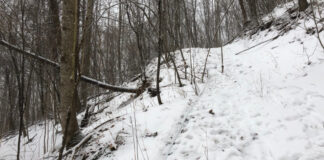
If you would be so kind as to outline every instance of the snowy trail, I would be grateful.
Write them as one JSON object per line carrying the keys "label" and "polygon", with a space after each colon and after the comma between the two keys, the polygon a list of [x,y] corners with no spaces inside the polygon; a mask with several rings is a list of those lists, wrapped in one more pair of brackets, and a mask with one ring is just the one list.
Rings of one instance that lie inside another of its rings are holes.
{"label": "snowy trail", "polygon": [[166,147],[163,152],[162,155],[163,156],[166,158],[170,155],[173,154],[174,147],[172,147],[176,144],[176,140],[179,138],[180,134],[184,132],[184,127],[185,129],[188,123],[189,117],[189,116],[193,109],[193,107],[197,102],[197,100],[195,100],[189,99],[189,100],[188,104],[186,108],[181,115],[181,117],[179,121],[173,125],[172,129],[169,134],[170,139],[165,143]]}
{"label": "snowy trail", "polygon": [[[312,71],[316,70],[319,67],[312,67],[307,68],[299,58],[290,64],[287,57],[296,58],[296,53],[289,51],[286,55],[279,58],[278,53],[270,50],[268,46],[261,46],[256,50],[265,50],[267,51],[259,54],[253,50],[241,56],[227,55],[225,75],[221,75],[212,67],[207,68],[211,74],[211,76],[205,85],[209,87],[197,100],[188,116],[189,118],[179,136],[174,140],[173,153],[166,158],[171,160],[176,159],[219,159],[234,160],[239,159],[290,160],[294,160],[298,159],[303,160],[320,160],[324,159],[324,120],[323,116],[324,93],[321,85],[316,80],[317,73],[312,75]],[[235,44],[238,46],[228,46],[227,51],[233,53],[232,48],[242,48],[242,44]],[[217,55],[213,55],[210,59],[210,63],[217,63],[218,59]],[[324,64],[320,61],[317,65],[323,68]]]}
{"label": "snowy trail", "polygon": [[[314,23],[307,19],[296,19],[296,26],[274,40],[263,42],[277,35],[279,31],[275,27],[259,32],[252,36],[242,36],[224,47],[225,74],[220,73],[220,48],[213,48],[207,63],[205,82],[199,81],[201,76],[208,49],[204,48],[190,48],[182,50],[188,66],[192,57],[194,72],[197,77],[199,96],[195,95],[194,86],[190,82],[190,76],[183,80],[185,87],[178,87],[173,68],[168,68],[165,64],[161,66],[161,94],[163,105],[157,104],[156,97],[152,97],[146,92],[134,99],[131,94],[120,94],[110,101],[106,101],[107,97],[103,96],[90,102],[98,113],[92,116],[90,125],[81,131],[85,134],[90,133],[98,126],[97,131],[87,145],[80,149],[77,159],[81,159],[85,155],[104,160],[108,159],[121,160],[249,160],[324,160],[324,51],[319,46],[317,38],[313,35],[306,34],[305,27],[311,28]],[[17,136],[0,144],[0,158],[14,159]],[[34,142],[24,146],[26,159],[34,159],[43,155],[42,150],[43,146],[42,142]],[[147,76],[155,83],[157,58],[148,65]],[[184,78],[184,66],[180,52],[176,51],[174,55],[182,78]],[[30,135],[36,135],[43,139],[44,127],[36,125]],[[56,142],[50,143],[51,151],[60,147],[61,134],[56,134]],[[127,86],[137,87],[141,80],[127,83]],[[104,122],[118,116],[123,116],[109,123]],[[127,102],[132,98],[132,102],[120,107],[121,103]],[[279,8],[284,13],[286,8]],[[77,118],[82,120],[82,113]],[[234,54],[244,50],[240,55]],[[255,45],[253,49],[245,50]],[[156,88],[153,82],[151,87]],[[35,145],[35,149],[29,147]]]}

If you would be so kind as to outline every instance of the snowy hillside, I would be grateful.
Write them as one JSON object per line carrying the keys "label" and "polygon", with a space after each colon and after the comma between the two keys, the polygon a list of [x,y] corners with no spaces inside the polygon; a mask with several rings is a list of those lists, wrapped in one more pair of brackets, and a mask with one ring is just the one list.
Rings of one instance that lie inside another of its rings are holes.
{"label": "snowy hillside", "polygon": [[[163,105],[158,105],[156,97],[151,97],[147,91],[138,97],[131,94],[120,94],[111,100],[106,102],[109,97],[104,96],[89,102],[96,114],[91,116],[90,125],[82,130],[86,141],[83,145],[64,152],[67,159],[79,159],[150,160],[262,160],[324,160],[324,52],[315,34],[309,33],[307,29],[315,27],[313,20],[304,15],[285,26],[279,23],[287,14],[285,5],[276,9],[273,14],[278,21],[274,21],[272,25],[262,31],[250,31],[223,48],[224,56],[225,71],[221,74],[221,48],[210,49],[204,82],[201,80],[205,62],[209,49],[203,48],[182,49],[188,65],[190,65],[190,55],[192,60],[193,75],[196,82],[191,84],[190,80],[191,76],[189,66],[187,80],[181,79],[185,86],[181,87],[176,83],[174,69],[163,63],[161,73],[161,94]],[[56,159],[60,145],[61,135],[57,133],[55,142],[47,142],[49,152],[43,156],[43,140],[31,142],[23,145],[22,154],[25,159]],[[15,149],[16,137],[8,140],[2,140],[0,146],[0,159],[15,159]],[[156,59],[148,67],[147,75],[155,88]],[[183,64],[179,50],[175,54],[181,77],[185,77]],[[31,137],[38,136],[40,140],[44,132],[43,126],[38,126],[29,133]],[[127,84],[127,86],[135,86],[141,84],[139,80]],[[319,35],[324,38],[324,31]],[[83,113],[77,118],[82,119]]]}

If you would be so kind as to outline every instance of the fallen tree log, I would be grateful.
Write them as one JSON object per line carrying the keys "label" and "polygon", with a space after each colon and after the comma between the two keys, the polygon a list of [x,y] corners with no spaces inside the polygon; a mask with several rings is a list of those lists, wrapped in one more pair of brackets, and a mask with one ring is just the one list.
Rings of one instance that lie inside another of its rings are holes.
{"label": "fallen tree log", "polygon": [[101,88],[106,89],[117,92],[122,92],[135,93],[139,92],[139,89],[137,88],[128,88],[116,86],[105,83],[91,78],[83,75],[81,75],[80,80],[81,80],[87,83],[98,86]]}
{"label": "fallen tree log", "polygon": [[49,65],[58,69],[60,68],[59,63],[55,62],[51,60],[35,54],[36,53],[34,53],[20,49],[19,47],[11,44],[3,40],[0,40],[0,45],[1,45],[7,48],[15,51],[21,54],[23,54],[33,59],[39,60],[38,61],[46,64]]}
{"label": "fallen tree log", "polygon": [[[34,53],[20,49],[19,47],[11,44],[6,41],[2,40],[0,40],[0,45],[1,45],[9,49],[16,51],[16,52],[24,55],[36,60],[40,62],[51,66],[56,68],[58,71],[59,72],[60,67],[59,63],[56,62],[41,56],[37,55]],[[137,93],[141,91],[140,90],[139,88],[129,88],[116,86],[108,84],[86,76],[85,75],[81,75],[80,78],[80,80],[90,84],[93,85],[97,86],[101,88],[116,92]]]}

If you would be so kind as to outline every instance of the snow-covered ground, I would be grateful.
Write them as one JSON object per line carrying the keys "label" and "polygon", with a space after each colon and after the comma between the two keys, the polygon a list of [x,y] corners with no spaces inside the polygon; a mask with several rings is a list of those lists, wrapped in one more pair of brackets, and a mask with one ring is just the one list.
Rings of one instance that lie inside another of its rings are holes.
{"label": "snow-covered ground", "polygon": [[[273,41],[269,41],[237,55],[236,53],[256,45],[275,36],[279,33],[274,27],[250,36],[244,36],[224,47],[224,56],[225,72],[221,74],[220,48],[211,49],[206,68],[206,75],[202,83],[201,78],[208,49],[183,49],[186,61],[190,66],[190,54],[195,71],[196,83],[190,84],[190,68],[188,68],[188,80],[181,79],[185,87],[179,87],[175,80],[175,71],[164,64],[161,71],[162,80],[161,85],[163,105],[158,105],[156,97],[151,97],[146,91],[138,97],[134,97],[130,94],[121,94],[109,102],[104,102],[107,97],[103,96],[99,99],[100,103],[94,101],[88,102],[94,106],[94,112],[101,111],[92,116],[90,125],[81,132],[86,136],[92,135],[91,139],[73,154],[75,159],[84,159],[149,160],[282,160],[324,160],[324,51],[315,35],[306,34],[305,27],[310,28],[315,26],[312,20],[299,19],[296,26],[291,30]],[[43,141],[40,135],[45,131],[37,128],[30,136],[37,136],[34,141],[26,145],[40,146],[33,150],[25,146],[24,159],[55,159],[58,152],[50,152],[43,156]],[[0,142],[0,159],[15,159],[16,138]],[[156,59],[148,67],[147,73],[152,83],[152,87],[155,88]],[[181,76],[184,79],[184,70],[180,52],[175,53]],[[285,13],[282,8],[278,8],[274,15],[278,17]],[[58,144],[49,146],[48,150],[58,149],[60,145]],[[136,81],[126,85],[133,86],[140,82]],[[72,152],[64,158],[72,159]],[[324,31],[320,35],[324,40]],[[58,137],[59,143],[62,138]],[[83,118],[81,113],[79,119]]]}

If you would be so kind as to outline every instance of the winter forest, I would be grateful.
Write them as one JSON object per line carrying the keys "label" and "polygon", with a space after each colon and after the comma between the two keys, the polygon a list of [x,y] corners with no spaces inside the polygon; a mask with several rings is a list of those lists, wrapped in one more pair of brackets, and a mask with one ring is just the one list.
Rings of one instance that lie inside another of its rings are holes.
{"label": "winter forest", "polygon": [[111,160],[324,160],[324,0],[0,0],[0,160]]}

